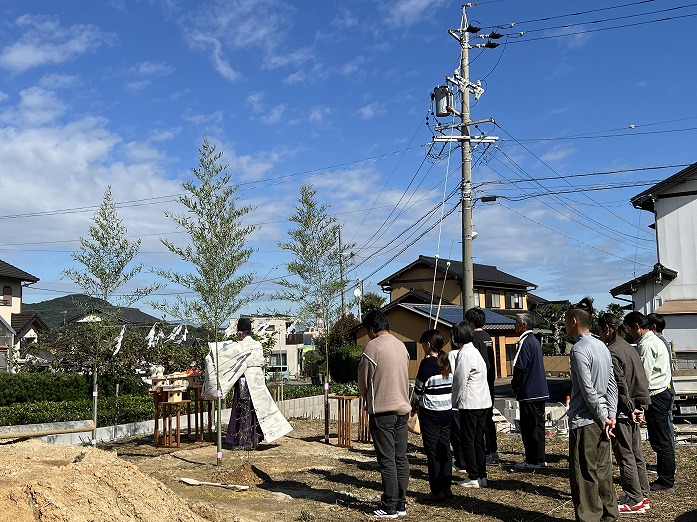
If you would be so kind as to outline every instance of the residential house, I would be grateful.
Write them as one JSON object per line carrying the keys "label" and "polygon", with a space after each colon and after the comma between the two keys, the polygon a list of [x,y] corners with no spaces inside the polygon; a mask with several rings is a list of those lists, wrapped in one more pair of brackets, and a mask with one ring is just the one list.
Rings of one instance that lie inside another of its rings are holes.
{"label": "residential house", "polygon": [[115,306],[111,308],[98,308],[94,307],[75,316],[67,320],[68,324],[92,322],[102,320],[103,316],[107,313],[115,315],[116,321],[120,324],[130,325],[140,327],[151,327],[155,324],[161,321],[161,320],[136,308],[130,307],[121,307]]}
{"label": "residential house", "polygon": [[630,302],[633,309],[646,314],[654,312],[662,314],[666,321],[665,337],[672,342],[678,368],[697,368],[697,264],[695,260],[697,256],[697,162],[635,196],[630,201],[635,208],[653,213],[654,218],[651,227],[655,232],[657,252],[657,261],[651,270],[610,290],[612,297]]}
{"label": "residential house", "polygon": [[0,285],[2,292],[0,299],[0,371],[8,371],[10,367],[10,361],[19,356],[21,351],[37,341],[39,331],[47,329],[45,324],[37,314],[21,314],[22,304],[22,295],[23,289],[26,285],[38,282],[38,278],[12,265],[0,260]]}
{"label": "residential house", "polygon": [[[423,354],[419,353],[418,340],[422,332],[436,325],[443,333],[448,342],[445,350],[450,351],[450,330],[452,325],[463,319],[462,296],[463,262],[424,256],[416,260],[378,283],[384,291],[390,294],[390,301],[383,309],[389,320],[392,333],[405,343],[410,353],[410,378],[414,378]],[[514,315],[528,310],[528,291],[537,287],[531,283],[501,271],[494,266],[474,263],[473,268],[475,306],[481,306],[486,315],[485,329],[492,337],[494,345],[496,377],[505,377],[512,374],[512,361],[515,355],[517,337],[514,331]],[[363,327],[356,329],[355,336],[359,345],[365,345],[368,340],[367,333]]]}

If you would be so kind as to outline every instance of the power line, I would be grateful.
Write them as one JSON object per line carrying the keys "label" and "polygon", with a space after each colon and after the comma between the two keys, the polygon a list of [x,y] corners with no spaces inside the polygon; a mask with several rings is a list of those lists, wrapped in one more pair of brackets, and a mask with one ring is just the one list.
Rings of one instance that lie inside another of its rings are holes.
{"label": "power line", "polygon": [[583,245],[603,253],[621,260],[642,265],[648,267],[652,267],[650,265],[626,258],[600,248],[557,230],[545,224],[535,220],[524,214],[514,209],[499,202],[496,202],[501,206],[518,215],[530,221],[551,231],[568,239],[570,239]]}

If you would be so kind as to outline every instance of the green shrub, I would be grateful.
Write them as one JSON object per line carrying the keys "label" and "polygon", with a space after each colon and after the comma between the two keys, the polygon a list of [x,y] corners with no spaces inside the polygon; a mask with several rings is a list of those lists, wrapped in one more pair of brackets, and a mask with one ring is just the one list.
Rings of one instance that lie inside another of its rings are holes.
{"label": "green shrub", "polygon": [[[54,402],[77,401],[81,399],[91,399],[92,391],[92,375],[65,374],[61,373],[40,372],[38,373],[20,373],[14,374],[0,373],[0,406],[10,406],[15,404],[41,402]],[[148,395],[148,388],[139,377],[132,375],[121,376],[109,375],[104,375],[97,378],[101,396],[114,395],[116,382],[120,384],[120,395]]]}
{"label": "green shrub", "polygon": [[358,371],[358,366],[364,349],[354,343],[348,343],[330,350],[329,366],[331,378],[337,382],[344,383],[355,381]]}
{"label": "green shrub", "polygon": [[[0,425],[14,425],[72,421],[92,419],[92,399],[81,399],[72,401],[41,401],[0,407]],[[147,420],[152,420],[154,416],[154,404],[151,396],[140,395],[125,395],[119,397],[118,413],[118,423],[122,424]],[[98,426],[114,425],[115,397],[99,397],[98,402]]]}

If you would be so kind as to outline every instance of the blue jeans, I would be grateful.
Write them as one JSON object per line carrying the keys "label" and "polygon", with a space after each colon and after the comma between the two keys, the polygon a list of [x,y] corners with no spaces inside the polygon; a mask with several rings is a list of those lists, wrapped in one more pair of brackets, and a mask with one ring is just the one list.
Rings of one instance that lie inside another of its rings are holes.
{"label": "blue jeans", "polygon": [[381,499],[385,510],[389,512],[396,509],[397,501],[405,501],[409,480],[409,465],[407,457],[407,441],[408,437],[407,422],[409,414],[400,415],[392,413],[383,413],[369,415],[369,424],[373,441],[382,478],[383,492]]}

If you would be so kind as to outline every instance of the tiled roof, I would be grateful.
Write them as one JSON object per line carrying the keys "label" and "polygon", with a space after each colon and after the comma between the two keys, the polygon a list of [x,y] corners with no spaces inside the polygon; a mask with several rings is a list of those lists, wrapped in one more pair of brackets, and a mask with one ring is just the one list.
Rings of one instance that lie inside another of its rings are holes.
{"label": "tiled roof", "polygon": [[39,278],[36,277],[5,262],[0,259],[0,277],[12,278],[34,283],[39,281]]}
{"label": "tiled roof", "polygon": [[[496,266],[473,263],[473,277],[475,285],[490,284],[499,284],[515,286],[525,288],[537,286],[532,283],[524,280],[499,270]],[[440,258],[437,259],[438,270],[444,272],[447,268],[449,276],[456,279],[463,279],[463,265],[461,261],[457,261]],[[429,267],[436,267],[436,258],[428,256],[419,256],[418,260],[403,268],[378,283],[381,286],[389,284],[390,280],[419,264],[423,264]],[[451,266],[446,266],[449,261]]]}
{"label": "tiled roof", "polygon": [[618,286],[610,290],[611,295],[615,297],[619,295],[630,295],[634,293],[639,286],[652,279],[668,282],[673,280],[677,277],[678,272],[663,266],[657,263],[654,267],[652,271],[637,277]]}
{"label": "tiled roof", "polygon": [[36,323],[36,326],[40,329],[48,329],[48,326],[44,322],[37,314],[29,313],[19,313],[11,315],[11,325],[14,330],[18,333],[22,332],[25,328],[29,327],[32,323]]}
{"label": "tiled roof", "polygon": [[[488,331],[497,330],[514,330],[515,320],[509,318],[487,309],[483,309],[486,319],[483,329]],[[463,307],[458,305],[444,305],[440,307],[439,320],[445,324],[451,326],[463,320]],[[427,317],[435,317],[438,312],[438,307],[434,305],[433,309],[430,305],[412,304],[403,303],[398,306]]]}

